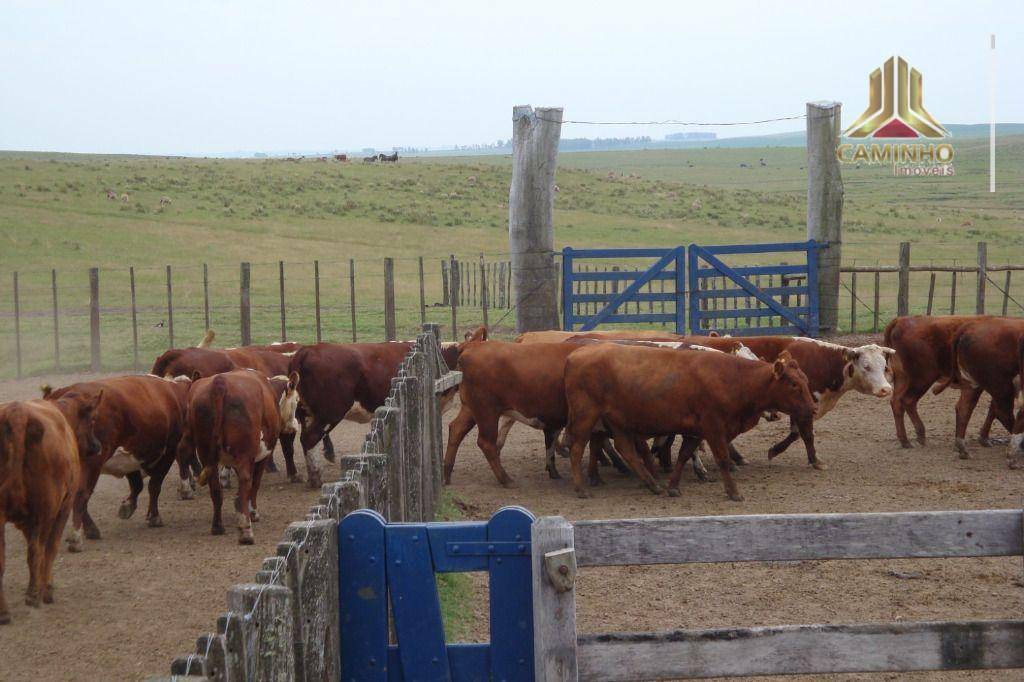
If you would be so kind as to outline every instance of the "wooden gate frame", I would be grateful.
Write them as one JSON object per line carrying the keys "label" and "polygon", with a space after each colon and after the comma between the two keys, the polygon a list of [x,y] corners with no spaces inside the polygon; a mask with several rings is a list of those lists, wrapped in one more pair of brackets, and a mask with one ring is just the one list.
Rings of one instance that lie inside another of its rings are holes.
{"label": "wooden gate frame", "polygon": [[[702,246],[691,244],[688,248],[690,315],[691,334],[706,335],[712,330],[702,328],[705,321],[718,321],[736,318],[759,318],[767,316],[777,316],[789,322],[789,326],[771,327],[757,326],[729,328],[729,333],[737,335],[786,334],[819,337],[819,305],[816,250],[823,247],[814,240],[802,242],[738,245]],[[801,265],[741,266],[730,267],[716,256],[725,255],[795,252],[806,253],[806,263]],[[714,299],[751,297],[764,304],[765,308],[724,310],[701,310],[700,302]],[[746,279],[751,275],[776,275],[806,275],[806,285],[759,288]],[[708,290],[700,288],[701,279],[725,276],[740,288],[730,290]],[[794,307],[780,304],[772,296],[806,296],[807,305]],[[700,260],[705,261],[710,267],[700,267]]]}
{"label": "wooden gate frame", "polygon": [[[685,276],[685,247],[679,246],[672,248],[628,249],[582,249],[564,248],[562,254],[562,322],[564,331],[573,331],[576,324],[582,324],[577,331],[591,331],[600,323],[674,323],[676,333],[685,334],[686,323],[684,306]],[[576,259],[603,259],[607,258],[659,258],[656,262],[642,273],[625,271],[607,272],[574,272],[573,266]],[[619,293],[580,294],[573,291],[573,284],[578,281],[617,282],[634,280]],[[676,308],[673,313],[641,313],[615,312],[620,306],[631,301],[653,302],[658,301],[672,302]],[[640,289],[655,279],[675,281],[677,292],[641,293]],[[605,303],[603,308],[594,316],[579,316],[574,313],[575,303]],[[667,269],[674,264],[674,270]]]}

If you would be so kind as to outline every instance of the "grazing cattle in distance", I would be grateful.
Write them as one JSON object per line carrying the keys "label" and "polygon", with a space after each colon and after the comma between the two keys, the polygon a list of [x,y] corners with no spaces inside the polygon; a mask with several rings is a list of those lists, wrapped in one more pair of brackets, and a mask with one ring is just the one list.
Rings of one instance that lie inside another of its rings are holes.
{"label": "grazing cattle in distance", "polygon": [[336,154],[335,156],[334,154],[334,159],[339,162],[348,162],[348,158],[346,154]]}
{"label": "grazing cattle in distance", "polygon": [[[952,348],[952,341],[958,331],[966,324],[979,320],[980,316],[908,316],[894,318],[884,329],[884,344],[896,351],[891,363],[894,387],[891,402],[897,437],[904,448],[910,448],[911,444],[907,436],[904,414],[908,415],[914,426],[918,443],[922,446],[926,444],[926,431],[917,409],[918,402],[934,384],[936,394],[949,386],[954,374]],[[991,406],[979,438],[984,446],[989,444],[989,433],[993,418]]]}
{"label": "grazing cattle in distance", "polygon": [[172,202],[171,198],[166,196],[162,196],[159,201],[159,205],[162,206],[167,206],[171,204]]}
{"label": "grazing cattle in distance", "polygon": [[398,159],[398,152],[396,151],[390,155],[386,155],[382,153],[378,155],[379,161],[382,163],[397,163]]}
{"label": "grazing cattle in distance", "polygon": [[[311,450],[343,420],[368,423],[376,409],[383,405],[391,389],[391,381],[397,374],[402,361],[412,347],[414,342],[385,342],[379,343],[338,344],[322,343],[304,346],[291,357],[288,375],[298,375],[299,417],[302,427],[300,439],[309,473],[309,486],[319,488],[321,465]],[[453,368],[458,357],[458,346],[453,343],[443,343],[441,351],[449,368]],[[442,397],[442,411],[447,407],[454,392]]]}
{"label": "grazing cattle in distance", "polygon": [[375,154],[374,156],[370,156],[366,157],[363,158],[363,163],[375,163],[378,161],[378,157]]}
{"label": "grazing cattle in distance", "polygon": [[[613,344],[596,344],[584,347],[568,357],[565,372],[565,390],[569,413],[567,431],[572,444],[570,453],[575,491],[581,497],[590,496],[583,484],[581,461],[584,446],[592,439],[598,427],[610,429],[617,450],[630,467],[655,494],[663,491],[650,472],[638,462],[635,439],[683,433],[694,448],[702,440],[707,442],[718,463],[726,493],[731,500],[743,500],[730,473],[729,443],[738,435],[754,427],[765,411],[778,410],[800,423],[812,421],[816,405],[805,376],[794,359],[784,352],[772,363],[743,359],[723,353],[679,352],[665,349],[636,347]],[[676,493],[685,457],[681,454],[669,484]]]}
{"label": "grazing cattle in distance", "polygon": [[121,196],[121,201],[124,203],[129,203],[130,199],[129,194],[124,192]]}
{"label": "grazing cattle in distance", "polygon": [[10,614],[4,594],[3,579],[5,564],[5,526],[9,520],[24,534],[28,552],[29,581],[25,599],[27,605],[34,607],[54,602],[53,568],[63,530],[73,505],[81,474],[80,461],[93,456],[99,449],[92,435],[93,412],[100,395],[92,401],[76,405],[68,401],[50,402],[38,400],[0,404],[0,625],[10,623]]}
{"label": "grazing cattle in distance", "polygon": [[110,189],[109,188],[106,192],[107,199],[116,201],[118,197],[117,196],[116,192]]}
{"label": "grazing cattle in distance", "polygon": [[[1022,357],[1024,353],[1024,319],[992,317],[979,319],[962,326],[954,336],[951,347],[954,361],[952,383],[960,386],[961,392],[956,408],[956,448],[962,460],[970,457],[965,445],[967,423],[983,391],[991,396],[991,415],[1013,435],[1015,430],[1013,411],[1015,397],[1021,391]],[[1022,406],[1017,422],[1024,420],[1024,406]]]}
{"label": "grazing cattle in distance", "polygon": [[[163,481],[175,457],[183,426],[185,405],[189,381],[173,381],[146,375],[131,375],[74,384],[54,390],[44,387],[44,400],[81,405],[89,404],[102,394],[93,416],[93,431],[101,447],[97,456],[82,459],[82,478],[73,508],[73,530],[68,539],[69,551],[82,551],[84,538],[100,539],[100,531],[88,511],[88,503],[101,473],[128,478],[131,493],[121,503],[118,514],[121,519],[130,519],[136,509],[144,475],[150,475],[148,487],[149,503],[146,518],[150,528],[164,525],[157,506]],[[181,486],[188,486],[183,470]]]}
{"label": "grazing cattle in distance", "polygon": [[203,467],[199,477],[200,485],[209,484],[213,510],[212,533],[216,535],[225,533],[222,518],[223,491],[217,467],[232,467],[238,476],[237,522],[240,544],[253,544],[252,521],[258,521],[257,498],[263,472],[282,432],[295,432],[298,426],[295,418],[298,396],[295,390],[295,378],[277,377],[270,379],[253,370],[243,369],[199,379],[192,383],[188,393],[184,434],[178,446],[179,461],[188,460],[194,451]]}

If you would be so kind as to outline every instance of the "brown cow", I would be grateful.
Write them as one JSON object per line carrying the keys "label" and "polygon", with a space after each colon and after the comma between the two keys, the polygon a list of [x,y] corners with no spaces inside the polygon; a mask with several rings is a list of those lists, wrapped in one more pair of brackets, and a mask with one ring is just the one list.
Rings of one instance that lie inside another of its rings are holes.
{"label": "brown cow", "polygon": [[194,450],[203,466],[199,479],[200,486],[209,482],[213,511],[212,534],[223,534],[222,511],[223,491],[217,471],[219,466],[232,467],[238,476],[237,520],[240,544],[253,544],[252,520],[258,521],[257,497],[264,468],[282,432],[294,432],[298,426],[295,418],[298,396],[295,390],[295,378],[267,378],[255,370],[243,369],[196,380],[189,388],[185,431],[178,448],[178,458],[189,458]]}
{"label": "brown cow", "polygon": [[[894,387],[891,404],[898,439],[904,448],[910,448],[911,444],[907,436],[904,414],[908,414],[914,426],[918,443],[922,446],[926,444],[926,431],[917,409],[918,402],[933,385],[939,382],[935,389],[936,394],[949,385],[953,375],[952,342],[955,335],[965,324],[979,320],[980,316],[909,316],[895,318],[886,327],[884,333],[885,345],[897,351],[891,362]],[[989,432],[993,418],[991,406],[982,431],[981,440],[983,445],[989,445]]]}
{"label": "brown cow", "polygon": [[[1010,468],[1020,468],[1024,463],[1024,404],[1022,404],[1013,425],[1008,451],[1008,456]],[[1020,370],[1017,379],[1021,391],[1024,392],[1024,341],[1018,342],[1018,361],[1020,366]]]}
{"label": "brown cow", "polygon": [[[402,361],[412,347],[413,342],[384,342],[377,343],[343,344],[321,343],[303,347],[291,357],[288,376],[295,374],[299,377],[298,390],[300,397],[299,416],[302,426],[300,440],[306,460],[309,486],[318,488],[321,484],[321,464],[311,450],[343,420],[367,423],[372,419],[373,412],[384,403],[391,390],[391,381],[397,374]],[[458,356],[458,346],[452,343],[442,344],[442,352],[449,367],[453,367]]]}
{"label": "brown cow", "polygon": [[[580,349],[568,358],[565,371],[565,391],[570,415],[566,429],[572,442],[570,455],[575,489],[580,497],[590,496],[584,487],[581,464],[583,449],[599,425],[611,430],[616,448],[636,474],[657,494],[662,490],[650,472],[639,464],[634,444],[635,439],[683,433],[693,441],[706,440],[717,461],[727,495],[734,500],[742,500],[730,471],[729,444],[735,437],[756,425],[765,411],[776,410],[790,415],[798,424],[812,420],[816,403],[810,392],[807,378],[787,353],[771,363],[749,360],[726,354],[635,347],[610,344],[597,344]],[[669,484],[676,493],[684,460],[680,456]]]}
{"label": "brown cow", "polygon": [[149,475],[149,505],[146,517],[149,527],[163,526],[158,507],[158,499],[164,478],[175,457],[183,426],[184,410],[189,381],[170,381],[147,375],[132,375],[75,384],[51,391],[44,390],[45,399],[53,401],[66,401],[83,405],[103,394],[94,416],[94,432],[101,446],[99,455],[82,460],[82,478],[73,508],[73,530],[68,539],[69,551],[81,551],[83,534],[87,539],[100,539],[100,531],[89,514],[87,506],[100,474],[105,473],[119,477],[128,477],[131,492],[122,502],[119,509],[120,518],[129,519],[137,508],[144,473]]}
{"label": "brown cow", "polygon": [[1012,434],[1014,430],[1013,408],[1015,396],[1020,390],[1022,344],[1024,344],[1024,319],[994,317],[981,319],[962,325],[952,341],[953,367],[952,383],[959,385],[962,390],[956,408],[956,448],[961,459],[970,458],[965,443],[967,425],[982,392],[987,392],[991,397],[991,413]]}
{"label": "brown cow", "polygon": [[[461,404],[460,411],[449,427],[449,436],[444,463],[444,482],[449,483],[459,445],[474,425],[478,430],[478,444],[499,483],[507,486],[513,481],[500,464],[500,450],[511,424],[520,421],[544,432],[547,470],[551,478],[559,478],[554,459],[555,438],[565,424],[567,412],[563,377],[566,358],[581,347],[577,344],[557,343],[536,343],[527,345],[495,341],[484,341],[462,344],[457,367],[464,374],[458,390]],[[501,419],[508,420],[499,427]]]}
{"label": "brown cow", "polygon": [[69,400],[51,402],[38,400],[0,404],[0,624],[10,623],[10,616],[2,584],[5,567],[5,527],[8,519],[24,534],[28,550],[29,582],[26,592],[26,604],[33,607],[53,602],[53,566],[64,527],[72,508],[80,477],[80,460],[94,456],[99,447],[92,434],[93,413],[100,396],[91,401],[78,404]]}

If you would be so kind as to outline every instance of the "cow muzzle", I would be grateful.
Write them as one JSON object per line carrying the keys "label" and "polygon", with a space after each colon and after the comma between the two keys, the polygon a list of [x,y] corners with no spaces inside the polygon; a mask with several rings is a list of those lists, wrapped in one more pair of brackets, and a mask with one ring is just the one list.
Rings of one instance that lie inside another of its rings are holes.
{"label": "cow muzzle", "polygon": [[893,392],[892,388],[890,386],[886,386],[875,390],[874,395],[875,397],[884,398],[891,396]]}

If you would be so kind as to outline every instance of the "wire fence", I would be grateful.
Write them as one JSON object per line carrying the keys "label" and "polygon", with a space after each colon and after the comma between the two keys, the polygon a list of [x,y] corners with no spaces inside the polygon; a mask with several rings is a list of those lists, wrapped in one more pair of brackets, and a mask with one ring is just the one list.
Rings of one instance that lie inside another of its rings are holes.
{"label": "wire fence", "polygon": [[[0,275],[0,379],[60,371],[147,370],[155,357],[168,348],[195,345],[207,329],[215,329],[219,347],[286,340],[346,342],[412,338],[425,322],[437,323],[455,339],[468,329],[487,323],[496,337],[511,336],[514,326],[512,263],[507,253],[487,253],[444,258],[399,258],[257,262],[232,265],[203,264],[63,270],[25,270]],[[915,263],[908,243],[902,244],[889,263],[846,264],[841,268],[836,333],[879,332],[892,317],[901,314],[1024,314],[1024,264],[988,264],[986,243],[979,242],[976,254],[963,253],[944,262]],[[666,285],[664,280],[646,284],[641,298],[624,304],[630,312],[669,313],[675,303],[656,299]],[[702,300],[707,309],[762,310],[765,304],[749,296]],[[574,283],[574,293],[601,299],[616,292],[615,284],[586,280]],[[800,278],[752,277],[754,286],[763,290],[804,285]],[[701,282],[703,288],[726,292],[738,286],[726,278],[708,278]],[[639,271],[650,265],[628,260],[607,265],[606,271]],[[596,314],[605,303],[592,300],[575,304],[575,315]],[[739,314],[727,321],[723,332],[751,325],[751,320]],[[805,298],[779,293],[774,299],[783,306],[803,305]],[[788,324],[785,319],[762,316],[753,321],[767,326]],[[552,254],[559,272],[560,254]],[[588,272],[604,272],[585,265]]]}

